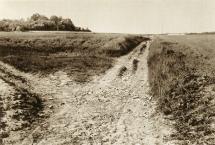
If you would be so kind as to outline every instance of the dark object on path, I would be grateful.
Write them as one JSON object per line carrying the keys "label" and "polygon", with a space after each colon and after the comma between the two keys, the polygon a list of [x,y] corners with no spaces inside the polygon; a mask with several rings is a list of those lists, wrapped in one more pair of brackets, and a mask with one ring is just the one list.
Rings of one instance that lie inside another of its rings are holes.
{"label": "dark object on path", "polygon": [[118,76],[120,77],[124,75],[124,74],[127,70],[128,69],[124,66],[122,66],[119,70]]}
{"label": "dark object on path", "polygon": [[135,73],[138,67],[139,60],[135,59],[133,61],[133,73]]}

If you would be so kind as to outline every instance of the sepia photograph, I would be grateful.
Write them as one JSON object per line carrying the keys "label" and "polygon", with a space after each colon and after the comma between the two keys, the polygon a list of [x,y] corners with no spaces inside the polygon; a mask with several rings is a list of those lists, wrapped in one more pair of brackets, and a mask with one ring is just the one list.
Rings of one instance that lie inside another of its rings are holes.
{"label": "sepia photograph", "polygon": [[0,145],[215,145],[215,0],[0,0]]}

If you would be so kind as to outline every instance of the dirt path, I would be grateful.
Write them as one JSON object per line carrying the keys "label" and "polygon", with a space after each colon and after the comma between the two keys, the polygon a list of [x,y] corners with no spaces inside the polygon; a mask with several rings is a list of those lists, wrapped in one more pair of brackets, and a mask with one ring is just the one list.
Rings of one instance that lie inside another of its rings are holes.
{"label": "dirt path", "polygon": [[172,130],[166,125],[162,115],[155,112],[156,104],[149,94],[147,61],[148,49],[151,42],[143,42],[129,54],[120,58],[113,68],[108,71],[105,75],[97,77],[90,83],[83,85],[70,82],[66,75],[58,74],[62,77],[57,88],[53,87],[57,92],[53,97],[56,103],[53,107],[53,115],[45,122],[40,126],[39,126],[27,137],[23,140],[22,145],[72,145],[93,144],[97,145],[101,144],[130,145],[156,145],[171,144],[166,142],[165,141],[165,136],[168,136]]}

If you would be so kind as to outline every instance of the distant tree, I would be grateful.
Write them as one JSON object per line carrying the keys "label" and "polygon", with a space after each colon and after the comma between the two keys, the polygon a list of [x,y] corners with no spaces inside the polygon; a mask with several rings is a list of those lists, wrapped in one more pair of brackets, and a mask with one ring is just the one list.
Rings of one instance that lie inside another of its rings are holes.
{"label": "distant tree", "polygon": [[74,31],[75,30],[75,26],[71,20],[72,19],[62,19],[62,21],[61,22],[64,27],[65,30]]}
{"label": "distant tree", "polygon": [[32,22],[33,21],[37,21],[39,19],[40,15],[41,14],[35,13],[37,14],[33,14],[31,17]]}
{"label": "distant tree", "polygon": [[75,27],[75,31],[81,31],[81,27]]}
{"label": "distant tree", "polygon": [[50,19],[43,15],[41,15],[37,13],[36,13],[26,20],[25,19],[15,20],[6,19],[0,20],[0,31],[28,31],[33,30],[37,31],[38,30],[47,31],[51,31],[55,30],[60,31],[58,30],[65,31],[83,31],[90,32],[89,28],[85,29],[80,27],[76,27],[73,23],[71,19],[64,19],[61,17],[56,16],[54,15],[50,17]]}
{"label": "distant tree", "polygon": [[53,21],[47,20],[48,21],[43,21],[45,29],[46,30],[55,30],[55,23]]}
{"label": "distant tree", "polygon": [[54,22],[56,26],[56,30],[59,31],[59,26],[62,19],[62,17],[58,17],[54,15],[50,17],[50,20]]}
{"label": "distant tree", "polygon": [[0,21],[0,31],[7,31],[8,26],[5,21],[1,20],[3,21]]}
{"label": "distant tree", "polygon": [[32,15],[30,19],[30,20],[34,21],[43,20],[47,20],[49,19],[45,16],[41,15],[37,13],[36,13]]}
{"label": "distant tree", "polygon": [[25,30],[24,26],[17,26],[15,30],[16,31],[21,31],[19,32],[25,31]]}
{"label": "distant tree", "polygon": [[88,28],[86,28],[85,30],[86,32],[90,32],[92,31]]}

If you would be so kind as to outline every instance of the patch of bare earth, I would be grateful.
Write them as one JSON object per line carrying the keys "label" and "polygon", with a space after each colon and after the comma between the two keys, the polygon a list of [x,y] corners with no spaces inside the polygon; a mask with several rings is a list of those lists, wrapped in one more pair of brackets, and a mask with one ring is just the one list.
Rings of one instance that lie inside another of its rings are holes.
{"label": "patch of bare earth", "polygon": [[170,124],[164,120],[162,115],[156,111],[156,103],[149,94],[148,75],[147,61],[148,49],[150,42],[143,42],[127,55],[119,58],[113,67],[103,75],[94,77],[93,81],[84,84],[80,83],[76,83],[69,78],[66,73],[59,71],[44,78],[34,78],[32,84],[36,90],[41,92],[47,107],[45,110],[51,114],[49,118],[41,123],[34,129],[22,140],[15,144],[29,145],[33,144],[42,145],[55,145],[102,144],[114,144],[118,145],[129,144],[143,144],[147,145],[168,144],[174,144],[165,139],[171,134],[172,130]]}

